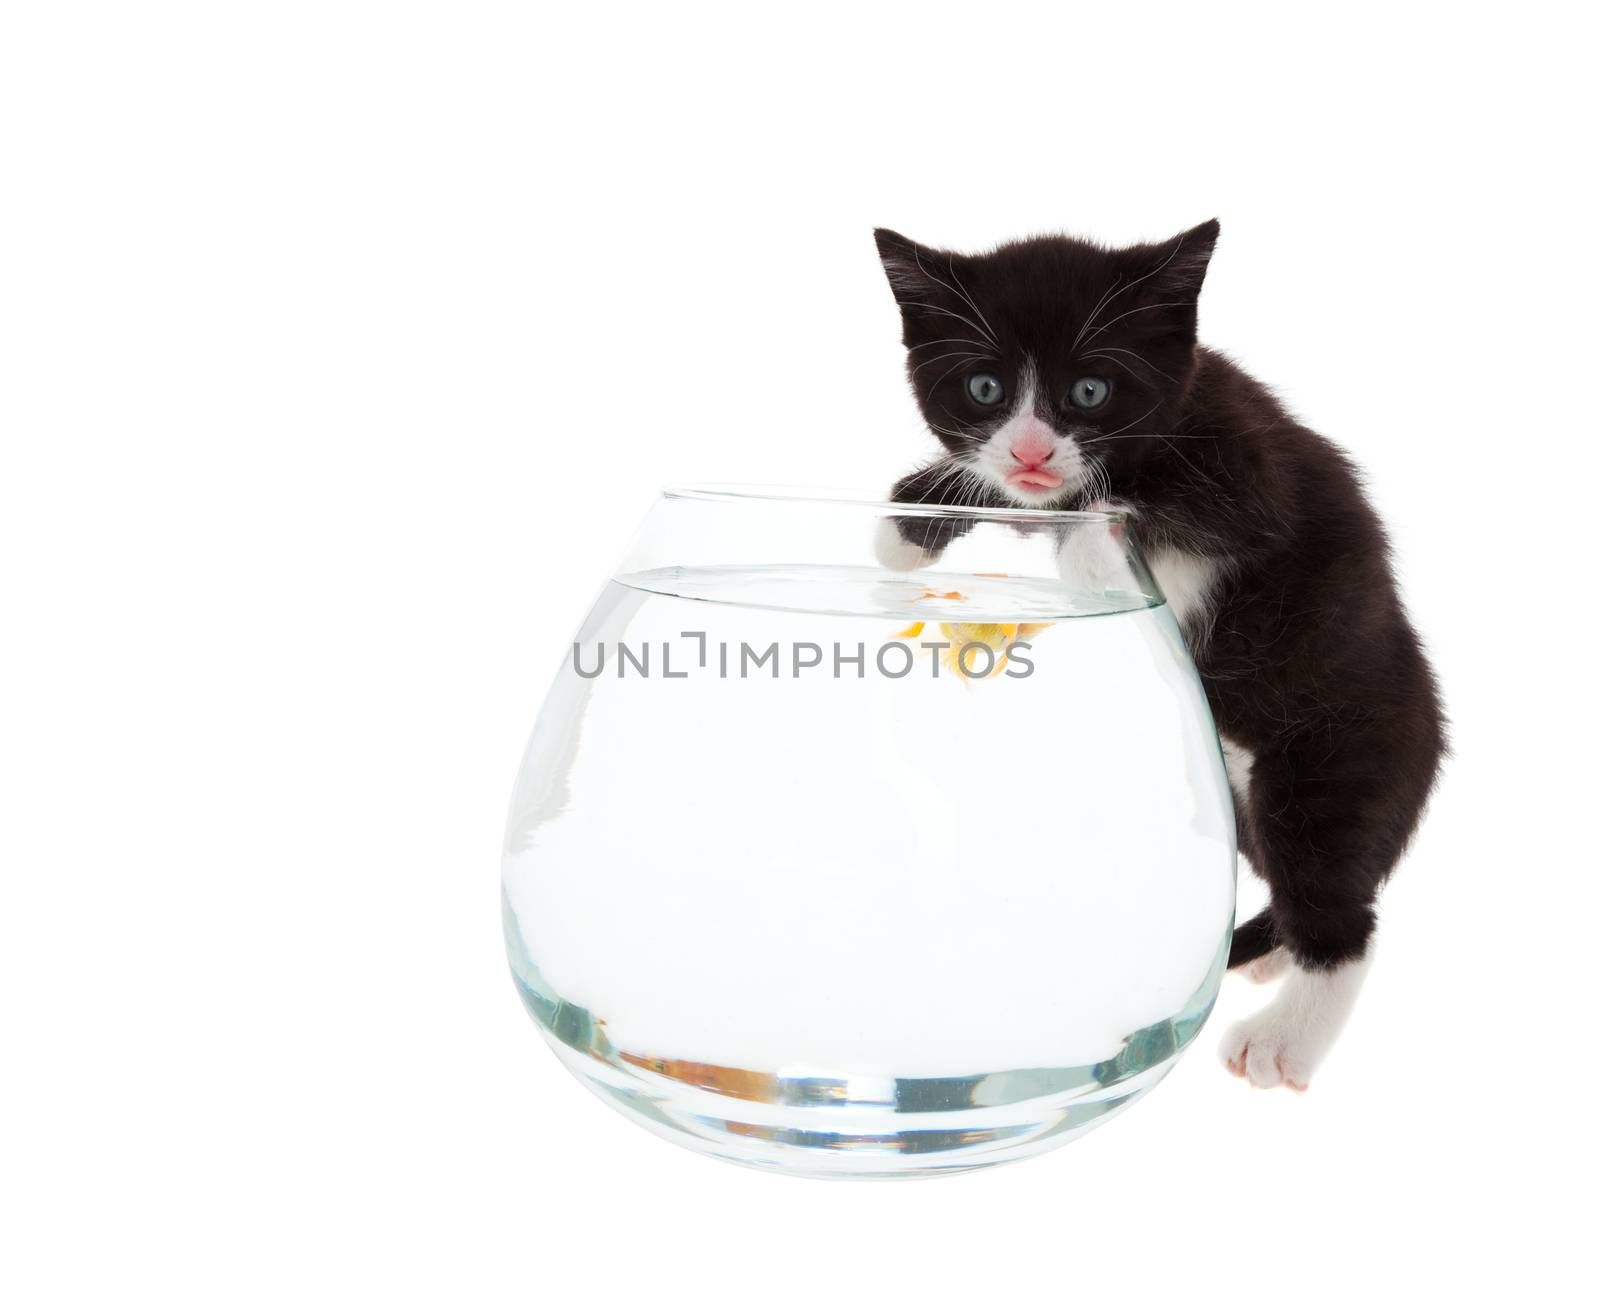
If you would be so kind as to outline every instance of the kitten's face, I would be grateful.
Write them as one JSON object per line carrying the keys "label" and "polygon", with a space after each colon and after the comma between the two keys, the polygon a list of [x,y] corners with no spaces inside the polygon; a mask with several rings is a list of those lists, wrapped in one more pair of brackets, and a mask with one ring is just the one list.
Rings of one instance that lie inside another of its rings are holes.
{"label": "kitten's face", "polygon": [[1110,251],[1067,237],[1035,238],[1001,247],[988,255],[962,256],[922,247],[886,229],[876,232],[878,248],[901,311],[911,382],[927,424],[955,458],[991,493],[1022,506],[1050,507],[1108,494],[1172,425],[1194,369],[1196,301],[1219,227],[1213,220],[1164,243]]}

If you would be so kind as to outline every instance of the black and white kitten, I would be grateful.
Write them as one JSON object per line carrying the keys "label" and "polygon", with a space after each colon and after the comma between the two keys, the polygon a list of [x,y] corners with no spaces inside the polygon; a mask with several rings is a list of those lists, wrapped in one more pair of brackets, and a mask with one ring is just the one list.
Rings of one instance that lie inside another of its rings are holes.
{"label": "black and white kitten", "polygon": [[[897,502],[1126,509],[1193,653],[1220,732],[1238,813],[1240,849],[1271,889],[1270,907],[1236,930],[1230,960],[1259,982],[1288,974],[1274,1001],[1227,1033],[1221,1054],[1230,1069],[1259,1087],[1304,1087],[1350,1013],[1370,961],[1377,894],[1416,827],[1446,747],[1443,712],[1433,675],[1396,592],[1384,530],[1345,454],[1291,417],[1266,389],[1221,355],[1196,344],[1197,299],[1219,229],[1214,220],[1163,243],[1114,250],[1066,237],[1035,237],[977,256],[932,250],[884,229],[875,237],[901,312],[910,378],[923,416],[947,452],[894,486]],[[878,553],[897,569],[927,562],[940,548],[924,519],[886,525]]]}

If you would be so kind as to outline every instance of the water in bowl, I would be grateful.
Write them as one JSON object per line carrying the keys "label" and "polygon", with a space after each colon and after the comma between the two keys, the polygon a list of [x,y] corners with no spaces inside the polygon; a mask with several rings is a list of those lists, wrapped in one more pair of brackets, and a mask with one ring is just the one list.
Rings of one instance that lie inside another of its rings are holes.
{"label": "water in bowl", "polygon": [[1074,597],[1058,581],[782,566],[745,569],[659,570],[610,582],[578,638],[536,727],[513,800],[504,870],[505,922],[513,969],[525,1001],[563,1059],[601,1095],[657,1132],[740,1162],[816,1173],[866,1175],[963,1169],[1038,1151],[1132,1101],[1156,1082],[1206,1018],[1222,973],[1234,907],[1234,836],[1215,730],[1169,608],[1136,594]]}

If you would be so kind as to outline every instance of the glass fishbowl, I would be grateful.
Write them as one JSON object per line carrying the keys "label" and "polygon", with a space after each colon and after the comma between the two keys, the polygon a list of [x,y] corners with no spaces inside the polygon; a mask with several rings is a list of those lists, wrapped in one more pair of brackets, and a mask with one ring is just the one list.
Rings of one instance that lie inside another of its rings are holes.
{"label": "glass fishbowl", "polygon": [[665,1138],[737,1163],[821,1177],[892,1177],[956,1172],[1024,1157],[1064,1143],[1137,1100],[1164,1076],[1206,1020],[1225,970],[1236,893],[1234,814],[1216,732],[1180,631],[1140,553],[1134,526],[1117,513],[909,506],[820,492],[708,486],[665,491],[599,596],[555,676],[516,780],[503,856],[504,929],[512,972],[527,1009],[563,1063],[606,1102]]}

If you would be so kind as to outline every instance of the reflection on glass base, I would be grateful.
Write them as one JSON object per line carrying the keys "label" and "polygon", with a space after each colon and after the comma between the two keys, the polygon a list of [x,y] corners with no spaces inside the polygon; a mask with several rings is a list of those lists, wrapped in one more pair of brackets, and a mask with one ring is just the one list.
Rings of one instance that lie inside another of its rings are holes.
{"label": "reflection on glass base", "polygon": [[[674,1142],[737,1164],[812,1177],[871,1179],[911,1178],[964,1172],[1025,1157],[1064,1144],[1102,1118],[1125,1108],[1161,1079],[1173,1062],[1172,1056],[1112,1089],[1091,1085],[1075,1095],[1053,1094],[997,1107],[977,1106],[961,1111],[910,1111],[888,1103],[832,1102],[820,1114],[793,1103],[767,1104],[684,1084],[662,1075],[625,1071],[552,1041],[563,1062],[603,1099],[641,1125]],[[894,1080],[895,1085],[981,1083],[1002,1075],[970,1080]],[[790,1081],[751,1074],[751,1080],[769,1079],[776,1086]],[[903,1127],[912,1116],[917,1127]]]}
{"label": "reflection on glass base", "polygon": [[944,1078],[825,1076],[792,1077],[623,1051],[610,1042],[603,1020],[535,985],[525,956],[514,976],[525,1004],[564,1063],[597,1095],[646,1128],[672,1141],[735,1163],[794,1174],[833,1178],[898,1178],[962,1172],[1022,1158],[1060,1146],[1131,1104],[1161,1080],[1200,1029],[1211,1009],[1226,962],[1228,944],[1225,940],[1214,965],[1181,1014],[1130,1034],[1118,1052],[1095,1064],[1075,1067],[1019,1069]]}

